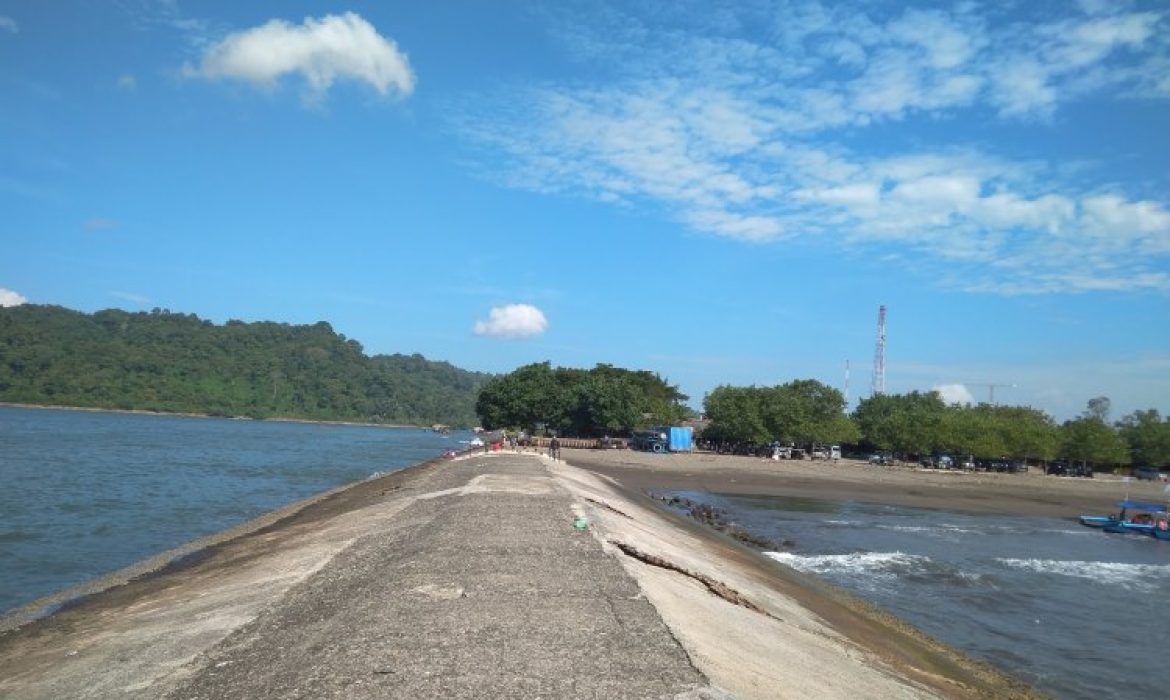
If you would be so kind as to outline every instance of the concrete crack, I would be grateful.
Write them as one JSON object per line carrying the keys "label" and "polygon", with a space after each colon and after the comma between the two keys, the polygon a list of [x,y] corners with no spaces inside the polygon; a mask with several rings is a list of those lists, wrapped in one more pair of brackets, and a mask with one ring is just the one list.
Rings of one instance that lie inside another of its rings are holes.
{"label": "concrete crack", "polygon": [[743,596],[739,592],[723,583],[705,575],[687,570],[672,562],[656,555],[643,552],[631,545],[617,540],[609,540],[610,543],[617,547],[625,554],[649,565],[677,572],[689,577],[701,583],[713,594],[731,603],[760,614],[778,619]]}

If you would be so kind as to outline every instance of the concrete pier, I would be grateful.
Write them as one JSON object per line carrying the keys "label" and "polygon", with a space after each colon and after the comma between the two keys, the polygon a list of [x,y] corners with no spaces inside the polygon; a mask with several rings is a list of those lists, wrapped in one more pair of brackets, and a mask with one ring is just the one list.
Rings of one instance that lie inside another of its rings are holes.
{"label": "concrete pier", "polygon": [[50,616],[0,635],[0,697],[15,698],[516,698],[711,697],[704,680],[631,577],[590,531],[574,528],[573,496],[550,474],[547,458],[499,452],[428,465],[343,490],[256,531],[215,544],[189,565],[144,576],[89,597]]}
{"label": "concrete pier", "polygon": [[390,523],[358,541],[274,606],[200,658],[199,669],[168,696],[174,698],[517,698],[668,698],[702,686],[703,680],[631,578],[588,532],[575,529],[570,495],[549,476],[538,459],[502,454],[451,463],[430,480],[431,491],[420,495]]}

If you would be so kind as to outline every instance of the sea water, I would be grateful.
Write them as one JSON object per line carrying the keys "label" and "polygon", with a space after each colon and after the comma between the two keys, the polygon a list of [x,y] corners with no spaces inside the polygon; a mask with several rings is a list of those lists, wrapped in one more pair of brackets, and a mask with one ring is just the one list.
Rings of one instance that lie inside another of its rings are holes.
{"label": "sea water", "polygon": [[428,430],[18,408],[0,407],[0,614],[44,596],[53,594],[328,489],[434,458],[470,435],[439,435]]}
{"label": "sea water", "polygon": [[728,519],[754,533],[785,544],[767,556],[841,587],[911,623],[923,631],[1060,698],[1160,697],[1170,682],[1170,543],[1144,536],[1108,534],[1079,525],[1074,518],[1013,517],[816,500],[683,492],[675,494],[725,510]]}

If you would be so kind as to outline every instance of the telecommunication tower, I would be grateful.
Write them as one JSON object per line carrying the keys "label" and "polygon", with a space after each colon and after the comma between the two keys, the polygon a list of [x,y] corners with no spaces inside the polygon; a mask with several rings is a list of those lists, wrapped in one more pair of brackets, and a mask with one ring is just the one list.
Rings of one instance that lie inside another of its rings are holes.
{"label": "telecommunication tower", "polygon": [[850,362],[847,358],[845,362],[844,377],[844,391],[843,391],[845,403],[844,411],[848,413],[849,399],[850,369]]}
{"label": "telecommunication tower", "polygon": [[886,305],[879,305],[879,311],[876,346],[875,351],[872,384],[872,395],[877,396],[885,393],[885,356],[886,334]]}

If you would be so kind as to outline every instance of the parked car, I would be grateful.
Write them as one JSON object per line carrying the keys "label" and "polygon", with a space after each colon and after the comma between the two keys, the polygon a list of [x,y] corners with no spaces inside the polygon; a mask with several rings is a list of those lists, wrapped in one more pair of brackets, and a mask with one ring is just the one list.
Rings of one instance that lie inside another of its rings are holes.
{"label": "parked car", "polygon": [[1158,470],[1152,467],[1138,467],[1133,470],[1133,476],[1140,480],[1149,480],[1153,481],[1160,480],[1162,477]]}
{"label": "parked car", "polygon": [[1086,464],[1082,463],[1080,464],[1072,463],[1062,460],[1049,462],[1046,468],[1046,474],[1050,475],[1065,476],[1086,477],[1091,478],[1093,474],[1092,468]]}
{"label": "parked car", "polygon": [[1052,475],[1063,476],[1068,474],[1069,470],[1069,466],[1067,462],[1061,461],[1053,461],[1048,463],[1045,468],[1045,473],[1048,475]]}
{"label": "parked car", "polygon": [[894,458],[888,453],[879,453],[870,454],[867,460],[869,464],[884,465],[892,464]]}

